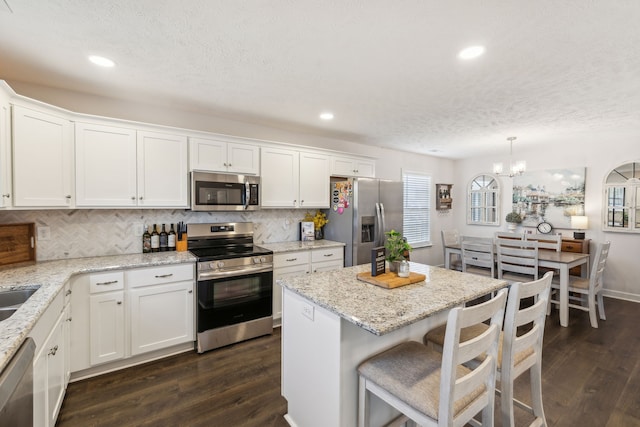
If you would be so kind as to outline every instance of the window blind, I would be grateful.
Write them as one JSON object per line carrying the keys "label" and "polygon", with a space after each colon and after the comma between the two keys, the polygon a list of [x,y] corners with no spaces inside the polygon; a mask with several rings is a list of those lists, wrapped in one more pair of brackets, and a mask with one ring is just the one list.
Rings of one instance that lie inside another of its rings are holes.
{"label": "window blind", "polygon": [[424,174],[413,172],[403,172],[404,201],[403,206],[403,234],[407,239],[408,243],[414,248],[427,246],[431,244],[430,233],[431,177]]}

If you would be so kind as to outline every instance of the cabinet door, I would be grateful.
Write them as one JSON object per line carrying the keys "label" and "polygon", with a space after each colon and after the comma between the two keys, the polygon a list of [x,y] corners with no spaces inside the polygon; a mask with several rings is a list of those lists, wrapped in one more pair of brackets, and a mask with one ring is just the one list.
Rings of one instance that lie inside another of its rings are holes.
{"label": "cabinet door", "polygon": [[331,175],[338,176],[371,177],[371,178],[375,177],[375,162],[372,160],[338,156],[333,156],[331,162]]}
{"label": "cabinet door", "polygon": [[355,170],[356,176],[360,177],[364,177],[375,178],[375,161],[369,160],[357,159],[355,163]]}
{"label": "cabinet door", "polygon": [[172,346],[178,344],[194,340],[194,305],[193,282],[180,282],[175,283],[131,289],[129,293],[131,302],[130,312],[131,326],[131,354],[135,355]]}
{"label": "cabinet door", "polygon": [[136,179],[136,130],[82,123],[76,123],[75,127],[76,143],[76,206],[136,206],[137,202]]}
{"label": "cabinet door", "polygon": [[261,206],[266,207],[294,208],[299,206],[299,152],[292,150],[288,150],[273,148],[261,148]]}
{"label": "cabinet door", "polygon": [[274,268],[273,277],[274,277],[273,292],[273,315],[274,321],[282,317],[282,287],[277,282],[278,279],[293,277],[309,274],[309,263],[290,267],[278,268]]}
{"label": "cabinet door", "polygon": [[189,166],[190,170],[213,171],[218,171],[227,172],[227,143],[222,141],[199,138],[189,138],[189,154],[190,162]]}
{"label": "cabinet door", "polygon": [[120,359],[124,357],[125,344],[124,323],[124,295],[123,291],[115,291],[90,296],[90,360],[92,366],[106,362]]}
{"label": "cabinet door", "polygon": [[260,171],[259,164],[259,147],[251,145],[243,144],[229,143],[227,147],[227,158],[228,162],[227,164],[229,172],[245,174],[258,175]]}
{"label": "cabinet door", "polygon": [[343,268],[343,260],[332,260],[334,261],[329,261],[314,263],[312,265],[312,272],[314,273],[337,270]]}
{"label": "cabinet door", "polygon": [[300,182],[299,186],[300,202],[299,206],[302,208],[329,208],[330,204],[330,185],[329,162],[329,156],[322,154],[300,152]]}
{"label": "cabinet door", "polygon": [[69,207],[72,203],[72,173],[73,143],[71,131],[71,122],[65,118],[29,109],[19,106],[13,106],[13,150],[14,162],[13,166],[14,206],[61,207]]}
{"label": "cabinet door", "polygon": [[177,207],[184,208],[188,207],[188,187],[187,140],[186,136],[138,131],[137,135],[138,163],[138,205],[146,207]]}
{"label": "cabinet door", "polygon": [[8,97],[0,90],[0,207],[6,207],[11,205],[11,196],[12,192],[11,177],[11,119],[10,106]]}
{"label": "cabinet door", "polygon": [[67,347],[65,343],[66,331],[66,313],[63,312],[55,326],[45,348],[47,352],[47,404],[48,426],[55,426],[56,419],[62,404],[66,388],[66,370]]}

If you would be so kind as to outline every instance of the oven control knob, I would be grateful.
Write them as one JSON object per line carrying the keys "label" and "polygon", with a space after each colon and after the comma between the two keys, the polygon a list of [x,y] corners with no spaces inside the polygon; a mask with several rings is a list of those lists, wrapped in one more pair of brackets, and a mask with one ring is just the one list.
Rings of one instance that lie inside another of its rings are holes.
{"label": "oven control knob", "polygon": [[209,268],[211,269],[215,269],[216,267],[216,263],[214,262],[210,262],[209,264]]}
{"label": "oven control knob", "polygon": [[217,263],[217,267],[219,268],[223,268],[225,265],[226,264],[222,261],[218,261]]}
{"label": "oven control knob", "polygon": [[267,261],[266,257],[261,257],[261,263],[265,263]]}
{"label": "oven control knob", "polygon": [[253,259],[253,263],[255,264],[259,264],[262,263],[262,259],[259,257],[254,257]]}

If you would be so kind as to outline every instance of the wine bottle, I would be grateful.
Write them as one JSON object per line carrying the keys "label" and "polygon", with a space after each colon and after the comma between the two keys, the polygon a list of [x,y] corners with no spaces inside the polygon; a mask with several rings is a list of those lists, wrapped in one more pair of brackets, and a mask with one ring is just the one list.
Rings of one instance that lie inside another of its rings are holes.
{"label": "wine bottle", "polygon": [[171,251],[175,251],[176,249],[176,234],[174,229],[174,225],[173,222],[170,226],[170,230],[168,236],[168,250]]}
{"label": "wine bottle", "polygon": [[154,223],[151,235],[151,248],[152,252],[158,252],[159,250],[160,245],[159,240],[159,234],[157,230],[157,225],[155,224]]}
{"label": "wine bottle", "polygon": [[151,246],[151,234],[149,233],[148,226],[144,225],[144,232],[142,238],[142,249],[143,253],[149,253],[152,251]]}
{"label": "wine bottle", "polygon": [[168,233],[167,233],[165,228],[165,224],[162,224],[162,228],[159,237],[159,241],[160,251],[167,251],[168,249]]}

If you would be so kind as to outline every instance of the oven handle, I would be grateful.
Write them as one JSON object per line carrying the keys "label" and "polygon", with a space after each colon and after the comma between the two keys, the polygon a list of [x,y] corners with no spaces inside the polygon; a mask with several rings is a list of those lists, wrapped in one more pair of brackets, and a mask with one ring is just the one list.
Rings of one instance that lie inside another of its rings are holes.
{"label": "oven handle", "polygon": [[273,271],[273,265],[268,266],[250,267],[248,268],[245,266],[236,269],[224,271],[208,272],[198,274],[198,281],[214,279],[219,278],[223,278],[239,276],[250,274]]}

